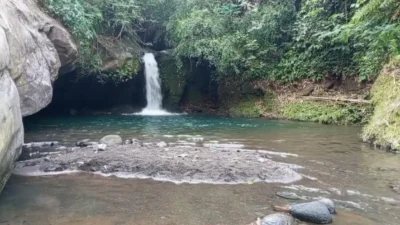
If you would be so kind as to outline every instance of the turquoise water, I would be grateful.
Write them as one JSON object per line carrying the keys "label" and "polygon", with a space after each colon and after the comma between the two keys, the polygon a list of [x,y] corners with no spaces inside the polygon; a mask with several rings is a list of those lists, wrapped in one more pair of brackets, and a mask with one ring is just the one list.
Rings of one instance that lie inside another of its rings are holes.
{"label": "turquoise water", "polygon": [[254,147],[261,147],[267,141],[279,141],[288,137],[321,139],[328,137],[335,139],[346,138],[350,137],[355,139],[352,143],[359,143],[357,136],[361,128],[357,127],[341,127],[307,123],[258,119],[234,118],[211,116],[194,116],[190,115],[168,116],[104,115],[98,116],[65,116],[43,117],[33,117],[29,118],[24,121],[26,134],[25,138],[25,142],[41,141],[59,141],[61,144],[72,145],[77,141],[82,139],[89,138],[95,141],[108,134],[117,134],[121,136],[125,139],[130,139],[135,138],[143,140],[155,141],[160,140],[190,140],[190,136],[201,136],[206,141],[239,142]]}
{"label": "turquoise water", "polygon": [[[300,122],[190,115],[151,117],[127,115],[123,116],[101,115],[98,116],[58,116],[44,117],[36,116],[25,119],[24,123],[26,131],[25,142],[42,141],[58,141],[65,145],[73,145],[78,140],[89,138],[95,141],[108,134],[118,134],[125,139],[137,138],[145,142],[190,143],[206,146],[207,143],[230,144],[232,148],[262,149],[278,153],[284,152],[292,154],[287,156],[271,154],[272,160],[301,166],[300,173],[305,176],[302,180],[286,186],[281,184],[228,185],[185,184],[179,185],[149,180],[124,179],[86,174],[74,174],[51,177],[25,177],[13,176],[0,197],[0,224],[23,224],[28,221],[32,224],[131,224],[200,225],[209,224],[244,225],[258,216],[272,213],[271,204],[288,204],[292,202],[276,197],[275,191],[294,191],[300,195],[311,197],[323,196],[342,201],[350,201],[352,205],[342,208],[334,223],[338,225],[357,225],[376,224],[397,225],[400,206],[385,202],[382,197],[400,200],[398,193],[391,189],[389,185],[399,181],[400,156],[371,148],[360,140],[359,135],[362,127],[352,126],[332,126]],[[353,208],[357,204],[362,208]]]}

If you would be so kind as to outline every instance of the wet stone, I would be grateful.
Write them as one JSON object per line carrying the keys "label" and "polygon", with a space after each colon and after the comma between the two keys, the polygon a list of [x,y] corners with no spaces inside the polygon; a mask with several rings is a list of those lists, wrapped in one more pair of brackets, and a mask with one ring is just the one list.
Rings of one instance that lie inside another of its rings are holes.
{"label": "wet stone", "polygon": [[[262,218],[259,224],[262,225],[295,225],[296,223],[295,219],[291,216],[289,214],[283,213],[275,213],[270,215],[269,215]],[[255,224],[257,224],[256,222]]]}
{"label": "wet stone", "polygon": [[124,143],[125,145],[129,145],[133,143],[133,141],[131,140],[125,140]]}
{"label": "wet stone", "polygon": [[305,200],[305,199],[297,195],[296,193],[292,192],[277,192],[276,195],[282,198],[293,200]]}
{"label": "wet stone", "polygon": [[82,147],[86,147],[90,145],[90,143],[89,145],[90,139],[84,139],[82,140],[81,140],[77,142],[76,141],[76,146]]}
{"label": "wet stone", "polygon": [[315,223],[318,224],[325,224],[332,223],[333,219],[332,214],[333,213],[335,212],[333,202],[327,199],[324,199],[320,200],[311,202],[303,203],[292,205],[290,207],[290,214],[294,217],[302,221]]}
{"label": "wet stone", "polygon": [[63,171],[63,168],[60,166],[52,166],[44,168],[44,172],[58,172]]}

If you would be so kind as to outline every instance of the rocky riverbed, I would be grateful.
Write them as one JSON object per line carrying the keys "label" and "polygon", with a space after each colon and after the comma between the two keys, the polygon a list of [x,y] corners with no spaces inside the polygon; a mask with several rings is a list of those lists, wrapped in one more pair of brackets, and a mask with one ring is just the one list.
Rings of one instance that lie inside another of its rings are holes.
{"label": "rocky riverbed", "polygon": [[250,150],[235,148],[235,145],[206,144],[202,146],[198,146],[183,142],[168,144],[164,142],[152,143],[131,142],[127,144],[104,147],[104,144],[96,144],[85,147],[74,147],[70,148],[57,146],[56,143],[43,143],[48,147],[42,148],[38,143],[35,150],[35,144],[25,145],[23,157],[23,161],[19,161],[16,166],[15,173],[25,175],[43,175],[79,171],[100,173],[106,175],[114,175],[123,177],[142,178],[152,178],[156,180],[169,180],[175,182],[204,183],[232,183],[230,184],[259,182],[276,183],[291,183],[299,180],[303,177],[295,170],[303,168],[297,165],[274,161],[270,155],[284,154],[262,150]]}

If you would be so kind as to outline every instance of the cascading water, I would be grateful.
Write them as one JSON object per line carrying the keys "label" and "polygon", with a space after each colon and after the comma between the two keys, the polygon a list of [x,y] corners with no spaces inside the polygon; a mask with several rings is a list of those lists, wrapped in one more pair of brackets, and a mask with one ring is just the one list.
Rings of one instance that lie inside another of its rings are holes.
{"label": "cascading water", "polygon": [[146,94],[147,106],[138,114],[145,115],[169,115],[169,113],[162,109],[162,102],[161,83],[159,75],[159,71],[157,62],[153,53],[145,53],[143,59],[145,66],[146,90]]}

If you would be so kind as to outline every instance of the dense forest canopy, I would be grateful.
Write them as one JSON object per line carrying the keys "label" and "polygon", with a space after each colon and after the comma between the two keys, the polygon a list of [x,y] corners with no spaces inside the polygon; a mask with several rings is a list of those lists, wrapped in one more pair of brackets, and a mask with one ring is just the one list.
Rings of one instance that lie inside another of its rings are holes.
{"label": "dense forest canopy", "polygon": [[344,78],[351,77],[358,77],[362,80],[372,79],[378,75],[383,65],[391,58],[400,54],[400,1],[396,0],[43,0],[48,9],[67,25],[80,45],[81,53],[80,66],[90,71],[98,70],[102,62],[101,56],[97,51],[98,36],[107,36],[111,40],[128,39],[139,48],[152,46],[154,50],[173,49],[177,65],[182,66],[183,61],[201,62],[209,64],[214,70],[214,79],[233,78],[243,80],[252,80],[263,79],[290,82],[302,79],[311,79],[316,80],[328,77]]}

